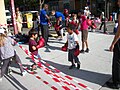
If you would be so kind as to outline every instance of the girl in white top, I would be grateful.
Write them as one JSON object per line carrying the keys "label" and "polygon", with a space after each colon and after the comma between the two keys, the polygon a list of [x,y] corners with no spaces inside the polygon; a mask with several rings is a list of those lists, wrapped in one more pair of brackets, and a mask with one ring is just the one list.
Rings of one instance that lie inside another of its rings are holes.
{"label": "girl in white top", "polygon": [[4,29],[2,28],[0,28],[0,61],[4,63],[1,65],[1,69],[0,72],[1,70],[0,75],[0,81],[2,81],[2,78],[7,70],[8,70],[9,64],[10,61],[12,57],[15,57],[16,61],[20,67],[21,73],[23,75],[23,77],[26,73],[23,68],[22,65],[21,61],[19,57],[16,53],[16,52],[13,47],[14,43],[15,44],[14,40],[9,37],[7,37],[7,36]]}

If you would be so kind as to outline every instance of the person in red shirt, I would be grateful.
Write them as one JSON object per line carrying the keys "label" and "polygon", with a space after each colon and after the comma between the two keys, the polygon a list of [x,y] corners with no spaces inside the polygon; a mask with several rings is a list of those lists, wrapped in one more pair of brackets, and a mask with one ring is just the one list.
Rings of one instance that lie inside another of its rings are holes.
{"label": "person in red shirt", "polygon": [[[80,15],[79,21],[80,19],[81,26],[80,30],[81,30],[82,35],[81,39],[82,37],[82,48],[81,53],[87,52],[88,53],[89,52],[88,43],[88,27],[87,18],[84,14],[84,11],[82,10],[77,14]],[[85,44],[86,46],[86,50],[84,52]]]}
{"label": "person in red shirt", "polygon": [[[36,40],[38,36],[38,32],[34,29],[32,28],[29,33],[30,38],[29,41],[29,50],[33,56],[33,57],[36,56],[37,56],[37,57],[40,61],[41,58],[38,52],[38,49],[44,46],[45,45],[45,41],[40,41],[42,40],[41,37],[38,44],[36,41]],[[35,61],[34,63],[31,67],[31,70],[33,70],[37,69],[37,63]],[[42,43],[42,44],[41,45],[41,43]]]}

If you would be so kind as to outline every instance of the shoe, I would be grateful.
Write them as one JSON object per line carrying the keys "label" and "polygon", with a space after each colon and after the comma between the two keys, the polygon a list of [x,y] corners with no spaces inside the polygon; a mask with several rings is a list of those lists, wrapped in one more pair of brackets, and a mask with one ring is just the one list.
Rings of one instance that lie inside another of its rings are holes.
{"label": "shoe", "polygon": [[104,34],[110,34],[108,32],[104,32]]}
{"label": "shoe", "polygon": [[51,45],[47,44],[43,47],[47,48]]}
{"label": "shoe", "polygon": [[82,50],[81,49],[80,53],[84,53],[86,51]]}
{"label": "shoe", "polygon": [[8,69],[7,75],[8,75],[12,74],[12,70],[10,69]]}
{"label": "shoe", "polygon": [[77,64],[77,69],[80,69],[80,64]]}
{"label": "shoe", "polygon": [[75,65],[72,65],[68,68],[71,69],[75,68]]}
{"label": "shoe", "polygon": [[23,73],[22,71],[22,76],[25,76],[27,72],[25,70]]}
{"label": "shoe", "polygon": [[84,51],[88,53],[89,53],[89,49],[88,48]]}
{"label": "shoe", "polygon": [[37,70],[37,66],[38,65],[34,64],[30,66],[31,71],[36,70]]}
{"label": "shoe", "polygon": [[116,84],[112,82],[107,82],[106,85],[110,88],[115,89],[119,89],[120,87],[120,85],[118,84]]}
{"label": "shoe", "polygon": [[59,41],[62,41],[63,39],[64,38],[60,38]]}

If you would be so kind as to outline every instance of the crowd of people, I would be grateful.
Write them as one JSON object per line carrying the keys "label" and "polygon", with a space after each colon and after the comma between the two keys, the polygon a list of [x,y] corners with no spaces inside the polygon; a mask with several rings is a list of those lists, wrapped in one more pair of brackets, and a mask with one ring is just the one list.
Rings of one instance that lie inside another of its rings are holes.
{"label": "crowd of people", "polygon": [[[68,49],[68,61],[72,62],[71,63],[71,67],[70,65],[69,69],[72,69],[76,67],[75,63],[77,63],[77,69],[80,69],[80,62],[78,57],[79,53],[85,53],[85,52],[89,53],[90,49],[89,50],[88,37],[88,30],[89,28],[94,29],[96,28],[94,21],[90,16],[91,13],[88,6],[84,8],[86,9],[84,10],[80,10],[77,14],[75,13],[69,14],[69,12],[66,8],[63,13],[59,12],[60,11],[53,10],[51,11],[51,15],[55,16],[56,20],[56,22],[54,26],[56,32],[58,36],[57,39],[62,40],[65,34],[64,35],[64,31],[65,29],[68,33],[67,36],[67,40],[65,44],[62,48],[63,51],[65,51]],[[39,29],[32,28],[29,33],[30,38],[29,41],[29,50],[31,53],[39,58],[39,60],[41,59],[40,55],[38,53],[38,49],[44,46],[47,47],[49,47],[48,43],[49,37],[49,23],[51,22],[50,19],[49,15],[47,13],[48,9],[48,5],[46,4],[45,3],[42,10],[40,10],[40,15],[39,13],[40,18],[38,19],[34,18],[34,22],[35,21],[37,20],[39,23],[37,28]],[[9,63],[14,56],[15,58],[15,59],[20,67],[21,72],[23,76],[26,74],[26,71],[24,70],[21,62],[13,47],[13,45],[16,43],[11,39],[9,38],[3,29],[1,29],[0,32],[0,58],[3,63],[1,67],[0,81],[8,69],[9,65]],[[120,61],[119,57],[120,55],[118,55],[120,51],[118,51],[120,47],[119,46],[119,42],[120,40],[118,40],[119,38],[120,36],[119,31],[120,31],[119,29],[112,44],[110,48],[111,52],[115,46],[116,47],[115,50],[117,52],[114,52],[113,75],[113,83],[114,87],[118,87],[118,85],[120,81],[120,66],[119,60]],[[22,23],[21,13],[19,12],[19,8],[16,9],[16,14],[17,28],[19,33],[21,33]],[[78,36],[81,30],[81,36],[82,48],[81,51],[79,47],[80,45]],[[37,39],[39,35],[39,31],[41,31],[41,35],[44,40],[37,42],[36,39]],[[105,22],[104,18],[104,13],[102,13],[101,19],[102,23],[100,27],[100,31],[101,30],[102,26]],[[32,70],[34,70],[37,66],[37,65],[34,61],[34,63],[32,66]],[[119,70],[114,73],[115,68],[116,69],[119,69]],[[67,48],[66,50],[63,50],[63,48]],[[114,77],[117,75],[118,78]],[[117,59],[118,61],[114,61]],[[41,28],[38,28],[39,26]],[[118,41],[118,44],[117,42]],[[116,67],[117,66],[119,67]]]}

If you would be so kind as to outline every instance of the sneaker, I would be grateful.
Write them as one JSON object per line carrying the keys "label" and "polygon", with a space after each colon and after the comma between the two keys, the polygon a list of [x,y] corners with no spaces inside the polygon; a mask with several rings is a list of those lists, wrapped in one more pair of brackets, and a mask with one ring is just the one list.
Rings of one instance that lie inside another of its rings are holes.
{"label": "sneaker", "polygon": [[34,64],[32,65],[31,65],[30,69],[32,70],[30,71],[37,70],[37,66],[38,65]]}
{"label": "sneaker", "polygon": [[72,65],[68,68],[71,69],[75,68],[75,65]]}
{"label": "sneaker", "polygon": [[59,40],[60,41],[64,40],[63,39],[62,36]]}
{"label": "sneaker", "polygon": [[77,69],[80,69],[80,64],[77,64]]}
{"label": "sneaker", "polygon": [[25,70],[23,73],[22,71],[22,76],[25,76],[27,72]]}
{"label": "sneaker", "polygon": [[7,75],[8,75],[12,74],[12,70],[10,69],[8,69]]}
{"label": "sneaker", "polygon": [[47,48],[51,45],[47,44],[43,47]]}
{"label": "sneaker", "polygon": [[88,48],[84,51],[88,53],[89,53],[89,49]]}
{"label": "sneaker", "polygon": [[80,53],[84,53],[86,51],[82,50],[81,49]]}
{"label": "sneaker", "polygon": [[110,34],[108,32],[104,32],[104,34]]}

